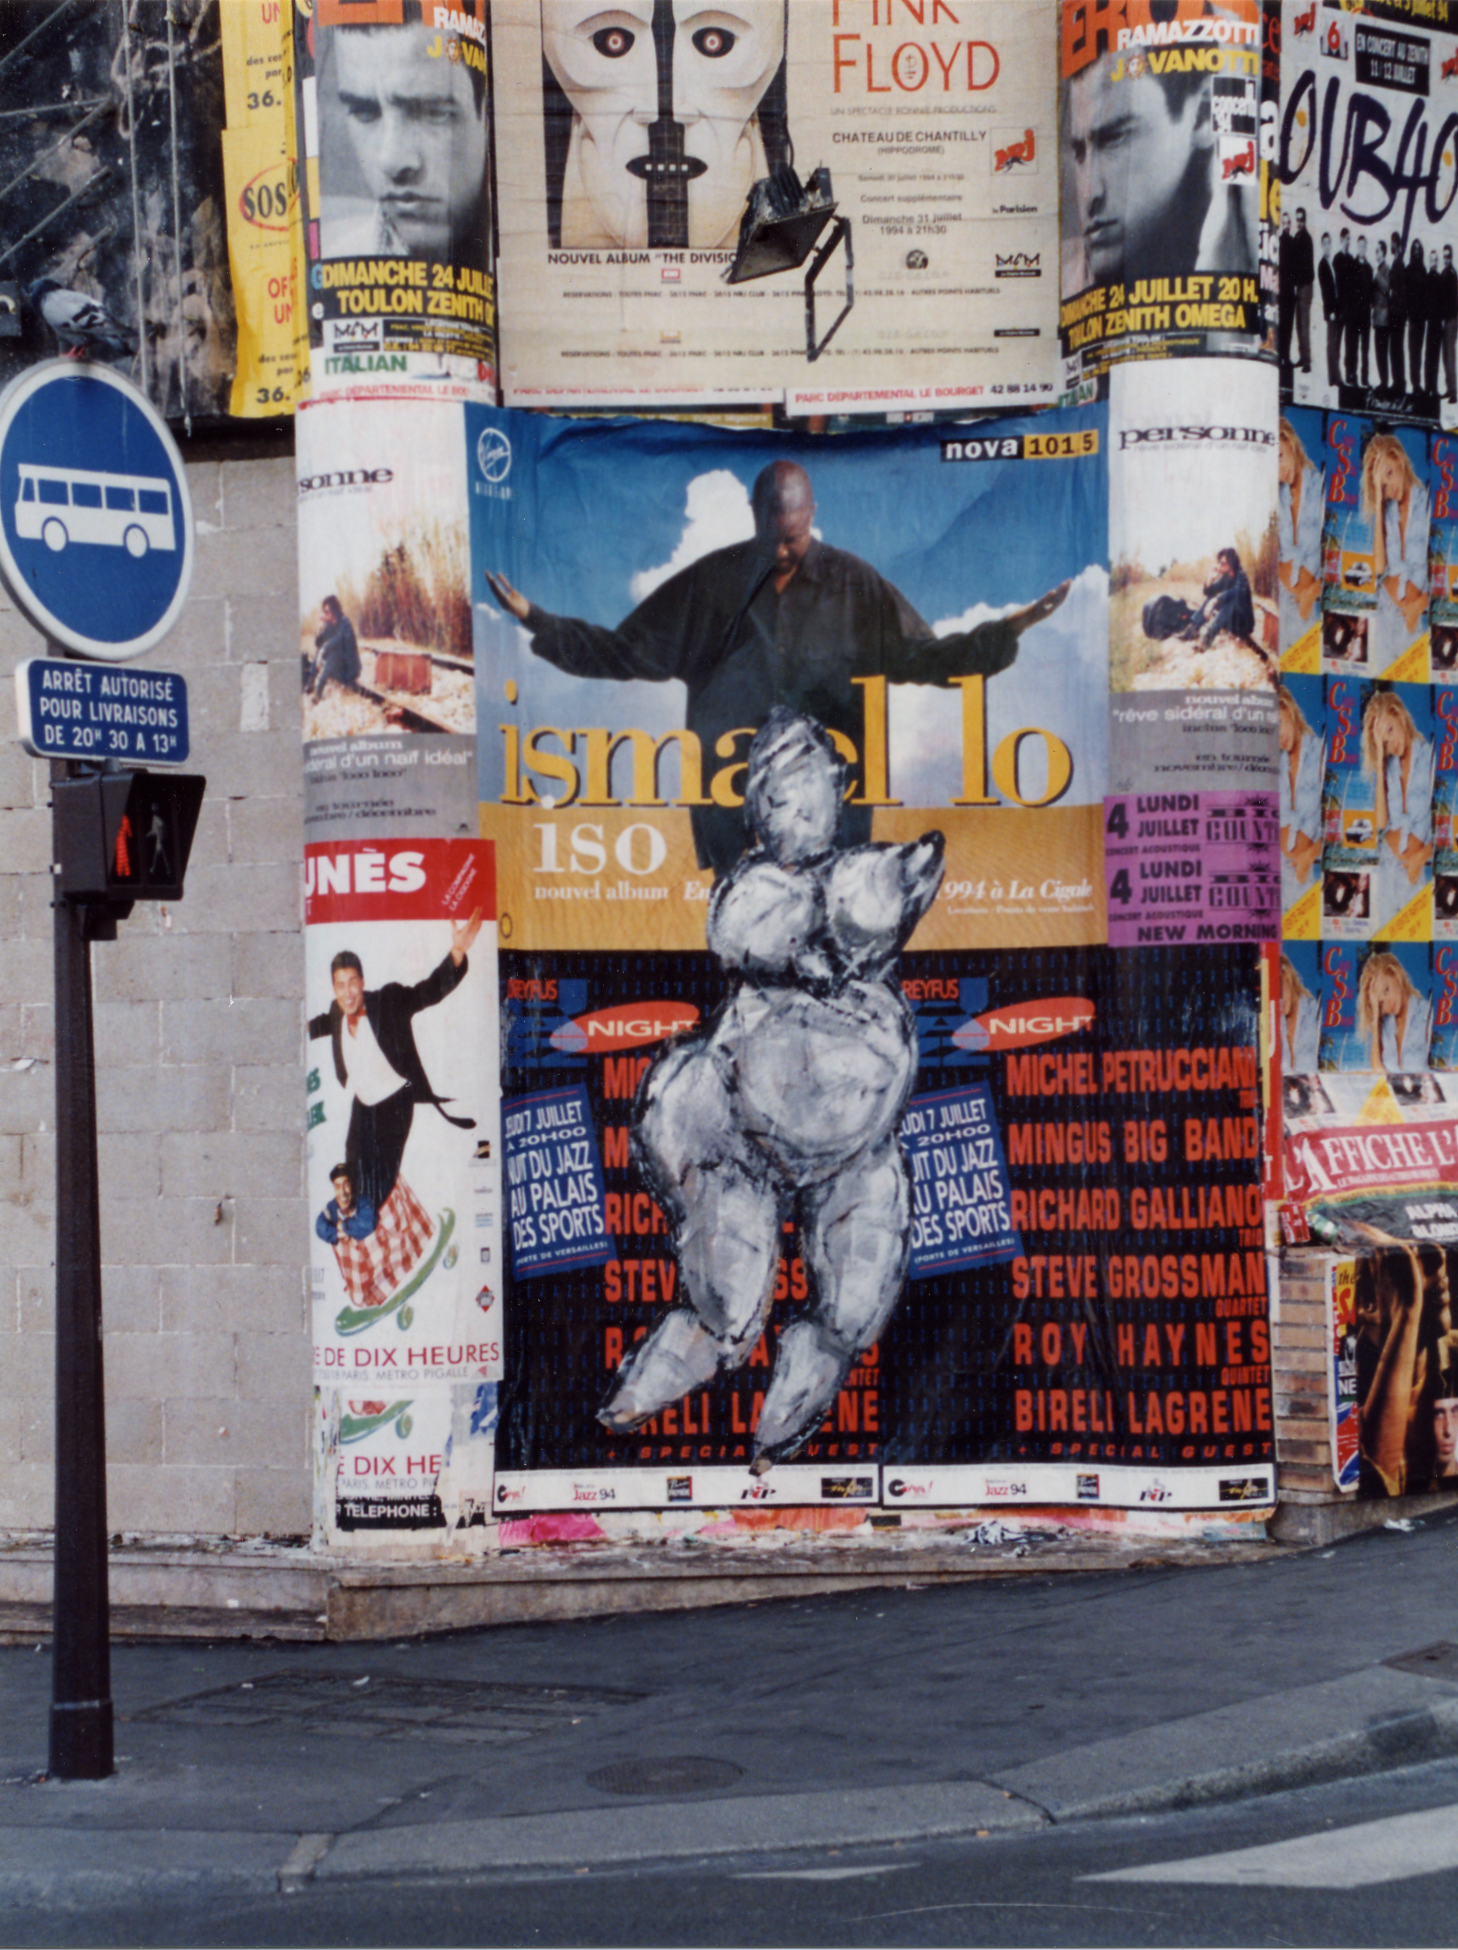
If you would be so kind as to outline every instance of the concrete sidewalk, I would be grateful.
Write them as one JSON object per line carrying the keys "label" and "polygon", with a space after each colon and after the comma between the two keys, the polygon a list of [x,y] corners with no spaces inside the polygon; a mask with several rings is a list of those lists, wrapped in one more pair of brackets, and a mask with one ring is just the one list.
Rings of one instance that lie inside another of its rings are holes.
{"label": "concrete sidewalk", "polygon": [[1389,1768],[1458,1751],[1458,1624],[1454,1624],[1457,1512],[1408,1532],[1372,1532],[1327,1551],[1205,1567],[1052,1575],[919,1590],[885,1590],[704,1611],[515,1626],[370,1647],[261,1641],[121,1645],[113,1653],[119,1774],[104,1784],[44,1781],[50,1649],[0,1649],[0,1903],[118,1900],[176,1890],[265,1891],[345,1878],[451,1876],[1013,1831],[1116,1813],[1182,1806]]}

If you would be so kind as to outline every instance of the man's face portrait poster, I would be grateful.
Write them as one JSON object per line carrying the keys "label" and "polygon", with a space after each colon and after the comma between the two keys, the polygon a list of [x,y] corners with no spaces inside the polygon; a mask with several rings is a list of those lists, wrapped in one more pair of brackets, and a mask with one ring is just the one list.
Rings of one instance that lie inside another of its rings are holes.
{"label": "man's face portrait poster", "polygon": [[1062,0],[1060,124],[1062,344],[1076,371],[1095,373],[1132,344],[1179,354],[1260,352],[1260,9],[1256,0],[1214,0],[1171,21],[1147,0],[1132,0],[1112,26],[1078,0]]}
{"label": "man's face portrait poster", "polygon": [[343,391],[380,372],[475,379],[480,365],[494,370],[495,316],[492,246],[490,87],[484,0],[465,0],[450,10],[451,26],[437,27],[433,10],[412,0],[386,7],[322,0],[310,29],[296,48],[301,130],[317,143],[317,207],[306,211],[306,241],[311,267],[310,323],[315,391]]}

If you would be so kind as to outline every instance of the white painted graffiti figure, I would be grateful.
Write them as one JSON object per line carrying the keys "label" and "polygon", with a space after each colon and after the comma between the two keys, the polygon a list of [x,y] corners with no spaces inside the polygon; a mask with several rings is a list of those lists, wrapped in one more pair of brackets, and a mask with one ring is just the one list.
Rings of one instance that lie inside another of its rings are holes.
{"label": "white painted graffiti figure", "polygon": [[935,897],[943,872],[944,837],[935,831],[910,844],[834,845],[846,770],[821,725],[777,707],[750,748],[744,812],[755,844],[714,890],[708,917],[708,946],[739,984],[702,1032],[672,1045],[644,1076],[634,1113],[633,1146],[639,1168],[670,1219],[684,1300],[625,1363],[599,1419],[623,1434],[750,1357],[764,1328],[774,1294],[785,1220],[796,1219],[817,1296],[811,1309],[784,1329],[756,1433],[752,1466],[757,1474],[794,1452],[821,1422],[858,1356],[881,1336],[900,1296],[910,1247],[910,1190],[897,1128],[917,1070],[913,1019],[894,977],[899,953]]}

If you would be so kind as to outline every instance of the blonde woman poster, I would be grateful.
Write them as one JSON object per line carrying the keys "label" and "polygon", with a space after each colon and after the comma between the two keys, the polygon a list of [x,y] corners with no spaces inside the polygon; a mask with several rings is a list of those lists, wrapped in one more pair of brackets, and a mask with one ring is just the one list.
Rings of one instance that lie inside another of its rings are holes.
{"label": "blonde woman poster", "polygon": [[1289,954],[1283,954],[1281,960],[1281,1062],[1284,1075],[1309,1075],[1317,1071],[1320,1030],[1320,999],[1308,985]]}
{"label": "blonde woman poster", "polygon": [[1377,855],[1371,918],[1375,935],[1397,934],[1403,939],[1431,939],[1434,756],[1426,690],[1417,686],[1404,686],[1423,717],[1427,733],[1415,721],[1413,710],[1395,688],[1376,689],[1366,702],[1362,723],[1362,767],[1374,784]]}
{"label": "blonde woman poster", "polygon": [[1428,944],[1386,941],[1367,943],[1325,940],[1320,949],[1322,1026],[1319,1064],[1323,1072],[1410,1074],[1428,1069],[1433,1030],[1433,981]]}
{"label": "blonde woman poster", "polygon": [[1430,580],[1428,553],[1431,503],[1428,481],[1427,434],[1417,429],[1386,430],[1379,423],[1353,415],[1331,413],[1326,419],[1326,518],[1323,536],[1322,667],[1332,672],[1415,683],[1429,681],[1428,605]]}
{"label": "blonde woman poster", "polygon": [[1357,1025],[1359,1040],[1367,1059],[1363,1067],[1374,1071],[1407,1072],[1426,1069],[1431,1025],[1430,998],[1415,983],[1404,960],[1388,946],[1376,944],[1363,963],[1358,982]]}
{"label": "blonde woman poster", "polygon": [[1367,444],[1362,463],[1361,507],[1373,530],[1373,572],[1377,606],[1369,628],[1369,670],[1380,676],[1418,649],[1422,668],[1402,669],[1401,676],[1424,681],[1428,675],[1425,641],[1429,583],[1428,550],[1430,509],[1429,489],[1417,470],[1424,464],[1426,439],[1420,432],[1374,434]]}

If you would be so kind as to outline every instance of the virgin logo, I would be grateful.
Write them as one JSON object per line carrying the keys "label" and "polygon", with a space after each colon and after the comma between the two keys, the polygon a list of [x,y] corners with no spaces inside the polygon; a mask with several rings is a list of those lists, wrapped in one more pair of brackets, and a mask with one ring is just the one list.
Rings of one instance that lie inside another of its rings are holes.
{"label": "virgin logo", "polygon": [[985,1012],[961,1025],[952,1035],[954,1045],[975,1052],[1020,1048],[1047,1042],[1090,1028],[1096,1020],[1096,1006],[1085,998],[1061,997],[1025,1002]]}
{"label": "virgin logo", "polygon": [[549,1038],[553,1047],[563,1052],[578,1055],[621,1050],[645,1045],[682,1033],[698,1025],[699,1009],[683,1002],[655,1001],[632,1003],[587,1013],[561,1026]]}

